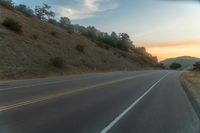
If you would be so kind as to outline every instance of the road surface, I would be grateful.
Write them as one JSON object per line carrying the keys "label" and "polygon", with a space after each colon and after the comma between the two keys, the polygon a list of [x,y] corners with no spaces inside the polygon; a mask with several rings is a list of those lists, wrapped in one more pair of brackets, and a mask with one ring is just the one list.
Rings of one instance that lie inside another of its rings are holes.
{"label": "road surface", "polygon": [[154,71],[133,71],[121,72],[101,73],[62,77],[41,79],[0,82],[0,133],[200,133],[200,122],[198,118],[180,83],[179,78],[181,72],[175,71],[162,71],[156,70]]}

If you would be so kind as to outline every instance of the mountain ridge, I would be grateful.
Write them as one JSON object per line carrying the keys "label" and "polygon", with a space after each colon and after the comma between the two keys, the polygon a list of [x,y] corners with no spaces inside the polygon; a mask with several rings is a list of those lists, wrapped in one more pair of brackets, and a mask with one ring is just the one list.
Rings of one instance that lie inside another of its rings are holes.
{"label": "mountain ridge", "polygon": [[182,66],[181,70],[182,69],[187,69],[192,68],[194,63],[198,61],[200,61],[200,58],[196,57],[188,56],[179,56],[179,57],[164,59],[166,60],[161,61],[161,63],[163,63],[166,68],[170,68],[169,67],[171,64],[177,62],[175,63],[180,63]]}

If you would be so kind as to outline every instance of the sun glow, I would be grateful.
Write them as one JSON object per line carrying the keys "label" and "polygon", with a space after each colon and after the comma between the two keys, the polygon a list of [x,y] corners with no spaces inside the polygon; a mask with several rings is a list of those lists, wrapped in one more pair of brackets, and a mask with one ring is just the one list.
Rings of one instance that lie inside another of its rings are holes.
{"label": "sun glow", "polygon": [[153,45],[147,46],[147,51],[158,57],[159,61],[161,61],[167,58],[171,58],[181,56],[189,56],[200,57],[200,40],[194,40],[192,41],[186,41],[172,42],[167,44],[163,44]]}

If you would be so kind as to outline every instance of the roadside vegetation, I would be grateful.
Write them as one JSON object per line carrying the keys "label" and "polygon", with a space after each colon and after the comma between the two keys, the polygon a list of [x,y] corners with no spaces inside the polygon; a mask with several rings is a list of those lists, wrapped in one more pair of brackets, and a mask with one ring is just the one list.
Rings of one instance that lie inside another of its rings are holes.
{"label": "roadside vegetation", "polygon": [[6,8],[10,9],[14,9],[15,7],[14,6],[14,2],[13,4],[12,0],[0,0],[0,5],[4,6]]}
{"label": "roadside vegetation", "polygon": [[[44,4],[41,6],[37,6],[36,5],[35,10],[33,10],[25,5],[21,4],[15,6],[12,0],[0,0],[0,5],[1,5],[10,9],[19,11],[20,12],[29,17],[31,17],[36,16],[39,20],[47,22],[61,27],[65,29],[71,34],[73,33],[77,33],[86,37],[92,41],[98,44],[104,45],[108,45],[108,47],[112,47],[125,51],[132,51],[139,52],[141,51],[146,52],[144,47],[142,47],[136,48],[133,44],[133,43],[130,39],[129,35],[125,33],[121,33],[117,34],[118,33],[113,32],[110,34],[105,32],[101,32],[101,31],[92,26],[85,27],[77,24],[75,25],[71,24],[71,20],[67,17],[60,17],[59,21],[55,19],[54,20],[55,14],[51,9],[51,6]],[[11,22],[9,26],[12,28],[11,26],[18,28],[15,30],[20,30],[20,24],[18,24],[11,18],[10,17],[7,21],[9,20]],[[53,37],[55,34],[55,32],[52,32]],[[157,58],[155,57],[151,57],[155,59]],[[151,56],[150,53],[149,56]]]}
{"label": "roadside vegetation", "polygon": [[170,65],[170,69],[175,70],[176,70],[182,67],[182,65],[178,63],[175,62]]}
{"label": "roadside vegetation", "polygon": [[200,72],[200,61],[196,62],[193,66],[195,67],[192,69]]}
{"label": "roadside vegetation", "polygon": [[65,65],[64,62],[63,58],[59,57],[55,57],[55,58],[50,59],[50,64],[55,67],[58,68],[64,68]]}
{"label": "roadside vegetation", "polygon": [[13,31],[18,33],[22,33],[22,27],[20,23],[11,18],[7,18],[3,21],[2,25]]}
{"label": "roadside vegetation", "polygon": [[33,9],[22,4],[16,5],[10,0],[0,0],[0,57],[2,57],[0,61],[0,78],[5,76],[9,78],[16,78],[25,77],[30,74],[28,77],[34,77],[43,75],[47,75],[75,73],[99,71],[129,70],[152,68],[159,68],[160,66],[156,57],[148,53],[144,47],[136,47],[131,40],[128,34],[112,32],[111,34],[101,31],[92,26],[85,27],[77,24],[72,24],[70,19],[66,16],[60,17],[60,19],[55,19],[55,14],[49,5],[45,4],[38,6]]}
{"label": "roadside vegetation", "polygon": [[181,79],[185,87],[186,91],[187,92],[189,97],[191,100],[191,101],[195,108],[199,116],[200,119],[200,61],[194,64],[193,70],[192,70],[188,72],[183,73],[181,77]]}

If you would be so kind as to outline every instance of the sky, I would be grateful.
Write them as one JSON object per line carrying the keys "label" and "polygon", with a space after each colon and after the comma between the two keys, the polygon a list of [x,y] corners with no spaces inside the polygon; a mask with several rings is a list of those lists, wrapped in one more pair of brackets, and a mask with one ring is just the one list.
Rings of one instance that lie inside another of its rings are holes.
{"label": "sky", "polygon": [[86,26],[92,25],[101,30],[110,33],[114,31],[118,33],[124,32],[129,34],[133,42],[137,46],[142,46],[146,47],[148,52],[158,57],[159,60],[180,56],[193,56],[200,57],[200,0],[30,0],[12,0],[17,4],[25,4],[32,8],[36,5],[41,5],[42,3],[46,3],[52,6],[52,10],[54,10],[58,19],[61,16],[66,16],[71,19],[73,24],[78,24]]}

